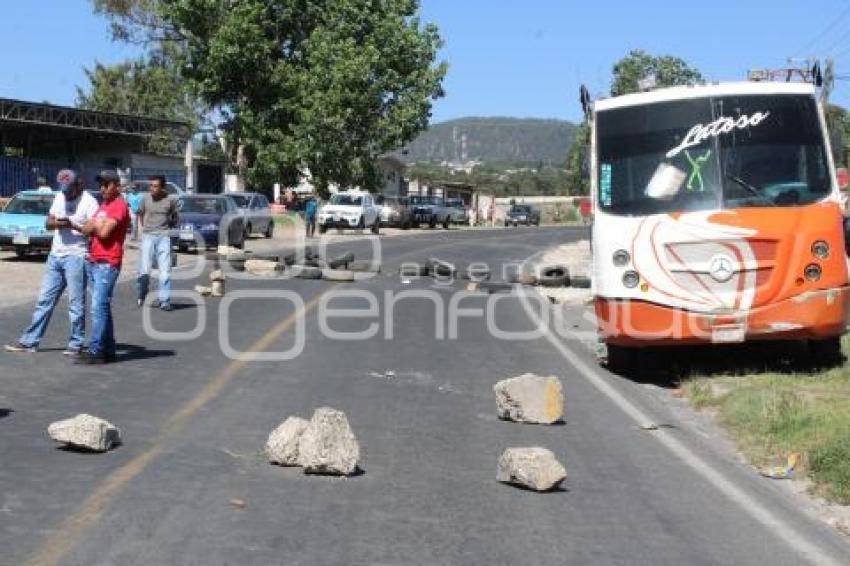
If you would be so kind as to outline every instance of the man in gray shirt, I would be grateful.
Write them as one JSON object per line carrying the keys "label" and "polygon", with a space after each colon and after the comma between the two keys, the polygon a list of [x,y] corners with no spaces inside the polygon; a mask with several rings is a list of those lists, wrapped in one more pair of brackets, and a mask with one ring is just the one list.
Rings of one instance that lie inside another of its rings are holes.
{"label": "man in gray shirt", "polygon": [[165,187],[166,183],[164,176],[158,175],[150,178],[150,191],[142,197],[137,214],[137,219],[142,231],[137,283],[138,293],[137,306],[142,306],[149,291],[150,274],[154,257],[159,273],[158,299],[152,303],[152,307],[167,311],[172,310],[170,299],[170,272],[172,264],[170,230],[177,225],[178,216],[176,199],[167,194]]}

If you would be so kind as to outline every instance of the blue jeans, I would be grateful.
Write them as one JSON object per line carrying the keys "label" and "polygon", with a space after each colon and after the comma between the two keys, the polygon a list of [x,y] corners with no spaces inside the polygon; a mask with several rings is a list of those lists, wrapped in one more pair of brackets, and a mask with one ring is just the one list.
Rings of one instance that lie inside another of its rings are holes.
{"label": "blue jeans", "polygon": [[120,270],[108,264],[102,263],[89,264],[90,285],[92,297],[91,312],[92,318],[91,333],[88,350],[93,356],[114,354],[116,349],[111,304],[113,292]]}
{"label": "blue jeans", "polygon": [[159,273],[159,279],[158,298],[161,304],[170,304],[170,292],[171,288],[170,273],[172,260],[171,255],[171,236],[165,235],[143,234],[139,259],[137,285],[139,299],[144,301],[149,291],[150,275],[152,268],[152,259],[156,256],[156,263]]}
{"label": "blue jeans", "polygon": [[51,253],[48,257],[40,291],[30,325],[23,332],[19,340],[20,345],[37,348],[48,326],[54,308],[66,287],[69,291],[69,309],[70,331],[68,342],[68,349],[80,349],[83,345],[85,330],[86,261],[83,257],[71,255],[60,257]]}

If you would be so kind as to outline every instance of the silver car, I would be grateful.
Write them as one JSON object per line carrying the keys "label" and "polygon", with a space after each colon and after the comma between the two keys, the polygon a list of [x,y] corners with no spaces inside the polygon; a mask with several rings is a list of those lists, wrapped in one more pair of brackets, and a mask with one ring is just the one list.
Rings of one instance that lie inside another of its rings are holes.
{"label": "silver car", "polygon": [[238,207],[238,211],[245,219],[245,229],[247,234],[258,233],[263,235],[267,238],[272,238],[274,229],[274,220],[272,216],[269,202],[266,196],[260,193],[246,192],[230,192],[226,194],[233,199]]}

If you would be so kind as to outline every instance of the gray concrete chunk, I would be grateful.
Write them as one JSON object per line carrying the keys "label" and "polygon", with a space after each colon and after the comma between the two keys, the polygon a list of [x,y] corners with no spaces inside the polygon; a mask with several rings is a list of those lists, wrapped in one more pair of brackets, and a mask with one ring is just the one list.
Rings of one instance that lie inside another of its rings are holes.
{"label": "gray concrete chunk", "polygon": [[294,466],[298,465],[298,447],[301,436],[306,429],[309,423],[304,419],[295,416],[291,416],[281,423],[278,427],[273,430],[269,436],[265,446],[265,453],[271,463],[286,466]]}
{"label": "gray concrete chunk", "polygon": [[497,405],[497,413],[500,418],[520,422],[542,424],[552,424],[563,420],[563,390],[560,380],[554,376],[544,377],[529,373],[520,376],[500,381],[494,387]]}
{"label": "gray concrete chunk", "polygon": [[80,414],[73,418],[54,422],[48,426],[48,434],[54,441],[71,447],[100,452],[105,452],[121,442],[120,430],[108,421],[86,414]]}
{"label": "gray concrete chunk", "polygon": [[497,481],[517,485],[537,491],[546,491],[556,488],[567,477],[565,468],[550,450],[540,447],[507,448],[499,459],[497,473]]}
{"label": "gray concrete chunk", "polygon": [[298,463],[303,466],[306,473],[337,475],[351,475],[357,473],[360,456],[359,445],[349,425],[346,415],[341,411],[327,407],[316,409],[308,426],[301,436],[298,448]]}

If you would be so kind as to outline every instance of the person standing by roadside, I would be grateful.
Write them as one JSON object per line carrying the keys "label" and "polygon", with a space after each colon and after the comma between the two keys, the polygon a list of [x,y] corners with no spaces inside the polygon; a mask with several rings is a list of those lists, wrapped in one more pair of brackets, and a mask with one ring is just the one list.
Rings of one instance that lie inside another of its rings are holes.
{"label": "person standing by roadside", "polygon": [[135,190],[129,186],[125,190],[125,196],[129,209],[131,221],[130,240],[134,242],[138,240],[139,227],[138,220],[138,215],[139,207],[143,198],[142,192],[138,189]]}
{"label": "person standing by roadside", "polygon": [[92,219],[86,222],[81,228],[82,233],[91,236],[91,243],[88,268],[92,299],[92,321],[88,351],[75,360],[77,364],[101,364],[116,361],[117,357],[111,303],[114,288],[122,266],[124,243],[130,220],[128,207],[125,200],[120,196],[120,180],[117,172],[107,170],[100,173],[96,179],[99,185],[103,200]]}
{"label": "person standing by roadside", "polygon": [[58,175],[58,183],[62,191],[55,196],[47,217],[46,229],[54,231],[52,243],[31,323],[23,332],[16,344],[4,346],[7,352],[36,352],[46,330],[53,311],[66,287],[69,292],[69,308],[70,330],[67,348],[63,353],[70,356],[79,356],[84,342],[85,324],[86,257],[88,253],[88,242],[86,237],[76,229],[94,216],[98,207],[96,199],[83,190],[76,173],[71,170],[62,170]]}
{"label": "person standing by roadside", "polygon": [[137,216],[142,232],[141,250],[139,260],[137,283],[138,294],[137,305],[142,306],[148,293],[153,260],[155,256],[159,275],[158,299],[151,305],[164,311],[171,311],[170,292],[171,285],[170,274],[172,263],[170,230],[176,227],[178,218],[177,201],[166,192],[166,181],[164,176],[158,175],[150,178],[150,191],[142,197]]}
{"label": "person standing by roadside", "polygon": [[318,206],[314,197],[309,197],[305,205],[304,210],[306,226],[306,235],[308,238],[313,237],[315,233],[317,210]]}

